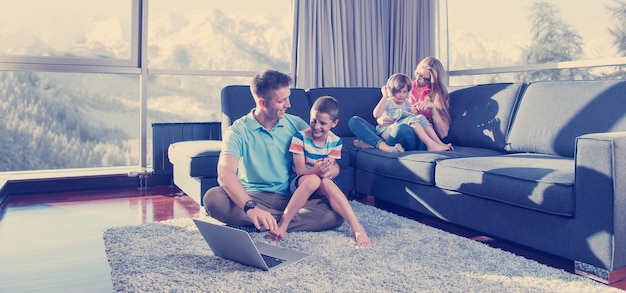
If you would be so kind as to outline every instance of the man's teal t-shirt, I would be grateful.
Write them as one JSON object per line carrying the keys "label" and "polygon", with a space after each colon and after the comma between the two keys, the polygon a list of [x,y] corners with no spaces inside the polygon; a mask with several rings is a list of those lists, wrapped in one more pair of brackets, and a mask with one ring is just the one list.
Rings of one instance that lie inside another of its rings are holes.
{"label": "man's teal t-shirt", "polygon": [[228,129],[223,137],[221,154],[229,154],[238,158],[238,176],[244,188],[249,192],[273,192],[289,196],[289,179],[292,173],[293,156],[289,151],[289,145],[294,134],[308,127],[307,123],[300,117],[286,113],[283,119],[279,119],[275,127],[269,131],[263,128],[253,116],[254,108],[250,113],[236,120]]}

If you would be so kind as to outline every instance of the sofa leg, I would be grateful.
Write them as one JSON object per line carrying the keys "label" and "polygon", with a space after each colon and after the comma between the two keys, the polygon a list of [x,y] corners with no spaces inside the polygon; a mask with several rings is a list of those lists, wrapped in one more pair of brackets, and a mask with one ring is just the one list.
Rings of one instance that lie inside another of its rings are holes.
{"label": "sofa leg", "polygon": [[579,275],[587,277],[600,282],[606,284],[610,285],[618,282],[626,280],[626,268],[622,268],[614,271],[609,271],[605,269],[598,268],[592,265],[584,263],[579,261],[574,262],[575,269],[575,273]]}

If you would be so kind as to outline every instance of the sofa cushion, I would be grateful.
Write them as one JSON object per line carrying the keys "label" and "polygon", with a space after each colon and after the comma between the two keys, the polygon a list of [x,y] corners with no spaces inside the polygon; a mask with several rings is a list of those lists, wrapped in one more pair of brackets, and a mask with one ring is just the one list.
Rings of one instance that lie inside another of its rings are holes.
{"label": "sofa cushion", "polygon": [[[222,112],[221,119],[221,125],[222,133],[225,133],[226,129],[237,119],[249,113],[255,106],[255,102],[250,91],[250,86],[244,85],[234,85],[224,87],[221,92],[221,108]],[[306,92],[302,89],[292,88],[290,99],[291,106],[286,112],[298,116],[307,121],[309,120],[310,105]]]}
{"label": "sofa cushion", "polygon": [[453,87],[449,88],[450,96],[450,109],[452,121],[448,136],[444,139],[454,145],[487,148],[501,151],[505,150],[505,138],[510,125],[514,110],[524,86],[522,83],[497,83],[464,87]]}
{"label": "sofa cushion", "polygon": [[370,149],[365,149],[357,153],[356,168],[375,173],[382,176],[407,180],[421,184],[434,185],[434,166],[436,161],[445,157],[437,153],[433,153],[421,152],[417,154],[399,153],[389,153],[378,150]]}
{"label": "sofa cushion", "polygon": [[184,141],[171,144],[168,149],[168,154],[170,162],[178,169],[192,177],[217,177],[217,164],[221,150],[221,141],[213,140],[197,140],[195,141]]}
{"label": "sofa cushion", "polygon": [[359,169],[378,174],[387,177],[400,179],[431,186],[435,186],[435,166],[438,161],[454,158],[461,158],[475,156],[493,156],[503,154],[499,152],[487,149],[464,147],[460,146],[453,151],[443,152],[412,151],[401,153],[390,153],[372,149],[364,149],[357,151],[355,166]]}
{"label": "sofa cushion", "polygon": [[348,122],[351,117],[356,115],[365,119],[374,125],[376,123],[373,116],[372,111],[382,96],[381,89],[373,87],[357,88],[348,88],[331,87],[327,88],[316,88],[307,90],[311,104],[321,96],[331,96],[337,100],[340,106],[339,115],[339,122],[337,126],[333,128],[333,132],[341,137],[353,137],[354,135],[350,130],[348,126]]}
{"label": "sofa cushion", "polygon": [[441,188],[452,190],[525,208],[563,216],[573,216],[575,203],[574,192],[574,160],[566,157],[536,154],[524,154],[520,153],[491,157],[476,157],[444,160],[437,163],[435,174],[436,185]]}
{"label": "sofa cushion", "polygon": [[571,81],[537,82],[530,84],[522,97],[508,139],[508,150],[515,152],[526,152],[552,154],[574,158],[575,138],[584,134],[607,132],[626,131],[626,112],[625,108],[626,88],[626,81],[612,80],[598,81]]}

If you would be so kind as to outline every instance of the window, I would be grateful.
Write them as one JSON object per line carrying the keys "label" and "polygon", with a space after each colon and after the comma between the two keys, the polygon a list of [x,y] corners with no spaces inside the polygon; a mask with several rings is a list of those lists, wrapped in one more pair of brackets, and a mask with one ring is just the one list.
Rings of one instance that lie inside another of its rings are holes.
{"label": "window", "polygon": [[[56,1],[38,0],[11,1],[0,0],[2,7],[0,14],[0,115],[5,121],[0,127],[0,172],[32,171],[58,169],[116,167],[144,167],[151,161],[151,122],[216,122],[220,120],[220,89],[228,84],[248,84],[252,75],[262,69],[271,68],[288,72],[291,58],[291,0],[258,1],[254,0],[211,1],[195,0],[116,0],[106,1],[60,0]],[[147,35],[147,46],[141,47],[141,35]],[[142,24],[140,15],[147,16]]]}
{"label": "window", "polygon": [[529,2],[523,1],[475,0],[477,1],[447,0],[447,28],[443,29],[448,35],[448,64],[450,72],[450,84],[455,85],[511,81],[533,81],[537,80],[623,78],[626,52],[625,34],[626,24],[626,0],[616,0],[584,1],[580,0],[562,1],[546,0]]}

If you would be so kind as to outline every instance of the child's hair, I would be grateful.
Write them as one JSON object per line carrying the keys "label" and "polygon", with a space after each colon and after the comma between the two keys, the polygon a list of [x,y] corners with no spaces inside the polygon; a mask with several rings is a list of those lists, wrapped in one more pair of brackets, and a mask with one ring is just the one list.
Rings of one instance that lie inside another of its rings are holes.
{"label": "child's hair", "polygon": [[339,112],[339,105],[336,99],[330,96],[321,96],[316,100],[312,106],[312,110],[314,110],[320,113],[324,113],[330,116],[331,120],[334,121],[338,118]]}
{"label": "child's hair", "polygon": [[390,76],[387,82],[387,87],[391,92],[392,96],[399,92],[406,87],[407,87],[408,92],[411,92],[412,88],[412,82],[411,78],[406,75],[399,73],[397,73]]}
{"label": "child's hair", "polygon": [[448,109],[449,99],[449,95],[444,82],[444,77],[445,71],[441,62],[434,57],[426,57],[417,65],[414,74],[414,75],[417,80],[421,70],[429,71],[430,75],[430,91],[429,96],[435,107],[434,107],[444,121],[450,122],[451,120]]}

